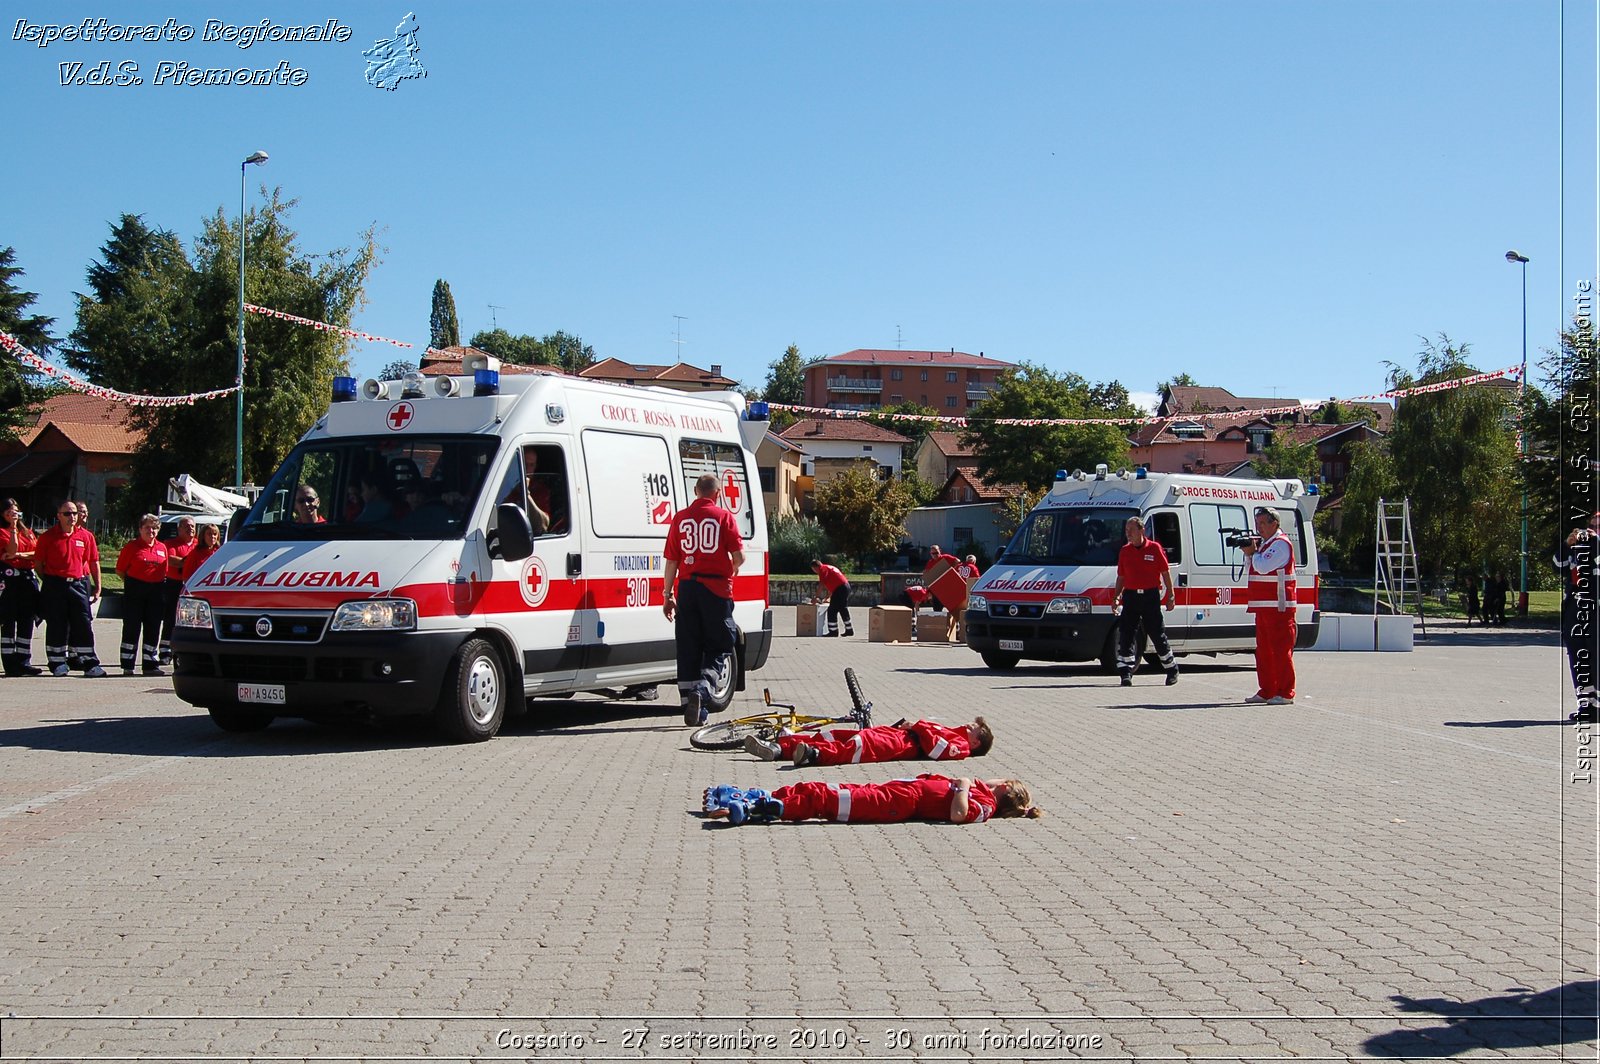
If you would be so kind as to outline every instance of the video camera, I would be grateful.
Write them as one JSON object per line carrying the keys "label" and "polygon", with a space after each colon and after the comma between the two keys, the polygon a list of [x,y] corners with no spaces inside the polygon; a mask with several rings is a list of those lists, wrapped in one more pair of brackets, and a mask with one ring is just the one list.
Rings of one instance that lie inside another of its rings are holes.
{"label": "video camera", "polygon": [[1226,546],[1232,548],[1241,548],[1245,546],[1259,546],[1262,541],[1262,537],[1245,529],[1233,528],[1222,528],[1218,530]]}

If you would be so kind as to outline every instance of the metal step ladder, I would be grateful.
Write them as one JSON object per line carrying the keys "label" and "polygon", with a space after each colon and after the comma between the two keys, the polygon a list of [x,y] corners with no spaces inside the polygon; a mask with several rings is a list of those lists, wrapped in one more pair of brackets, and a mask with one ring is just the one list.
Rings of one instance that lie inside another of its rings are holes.
{"label": "metal step ladder", "polygon": [[1378,499],[1376,511],[1376,537],[1374,591],[1374,616],[1378,615],[1381,607],[1386,607],[1391,614],[1402,615],[1412,613],[1408,603],[1414,602],[1420,638],[1427,638],[1423,601],[1409,507],[1409,496],[1397,502]]}

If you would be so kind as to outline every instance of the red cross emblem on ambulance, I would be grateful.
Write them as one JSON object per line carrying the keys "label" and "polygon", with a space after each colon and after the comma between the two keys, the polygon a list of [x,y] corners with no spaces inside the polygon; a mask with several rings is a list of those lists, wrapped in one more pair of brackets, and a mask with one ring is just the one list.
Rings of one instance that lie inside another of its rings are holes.
{"label": "red cross emblem on ambulance", "polygon": [[407,401],[402,401],[394,404],[386,414],[386,423],[391,430],[399,431],[405,428],[413,418],[415,411],[413,405]]}
{"label": "red cross emblem on ambulance", "polygon": [[549,584],[544,563],[538,556],[532,556],[522,566],[520,577],[520,592],[528,606],[536,608],[541,605],[547,596]]}
{"label": "red cross emblem on ambulance", "polygon": [[738,512],[738,501],[742,493],[736,481],[733,470],[728,470],[725,475],[725,480],[722,490],[722,494],[727,510]]}

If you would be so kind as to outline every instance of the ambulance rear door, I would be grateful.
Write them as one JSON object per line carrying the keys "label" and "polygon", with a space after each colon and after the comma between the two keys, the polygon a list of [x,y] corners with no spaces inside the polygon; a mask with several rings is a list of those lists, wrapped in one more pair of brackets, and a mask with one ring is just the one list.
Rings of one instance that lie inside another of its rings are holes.
{"label": "ambulance rear door", "polygon": [[1167,558],[1174,586],[1176,606],[1171,612],[1164,612],[1163,619],[1171,646],[1174,651],[1181,651],[1184,647],[1193,612],[1186,604],[1189,592],[1190,575],[1185,565],[1189,555],[1183,536],[1183,512],[1177,507],[1164,506],[1145,512],[1144,517],[1144,529],[1146,537],[1160,544]]}
{"label": "ambulance rear door", "polygon": [[[536,433],[518,437],[497,485],[494,503],[514,503],[528,512],[534,533],[532,555],[513,563],[497,557],[492,560],[494,599],[485,611],[510,632],[519,646],[527,694],[573,691],[583,656],[585,629],[582,612],[588,593],[584,564],[581,513],[582,498],[573,471],[572,439],[564,434]],[[495,515],[491,509],[489,526],[494,527]]]}

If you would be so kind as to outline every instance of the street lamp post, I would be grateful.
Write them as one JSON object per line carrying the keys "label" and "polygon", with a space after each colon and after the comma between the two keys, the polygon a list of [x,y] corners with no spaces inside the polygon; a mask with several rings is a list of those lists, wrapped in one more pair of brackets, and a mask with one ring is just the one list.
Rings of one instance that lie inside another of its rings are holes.
{"label": "street lamp post", "polygon": [[1519,426],[1520,452],[1523,462],[1523,486],[1521,500],[1521,521],[1520,588],[1517,609],[1518,616],[1526,617],[1529,605],[1528,584],[1528,500],[1526,475],[1529,437],[1524,419],[1526,411],[1527,330],[1526,266],[1530,259],[1514,249],[1508,251],[1505,256],[1508,262],[1520,264],[1522,284],[1522,349],[1521,372],[1519,380]]}
{"label": "street lamp post", "polygon": [[239,245],[239,290],[237,364],[235,486],[243,485],[243,452],[245,341],[245,172],[248,165],[265,163],[269,157],[267,152],[257,150],[241,162],[241,207]]}

